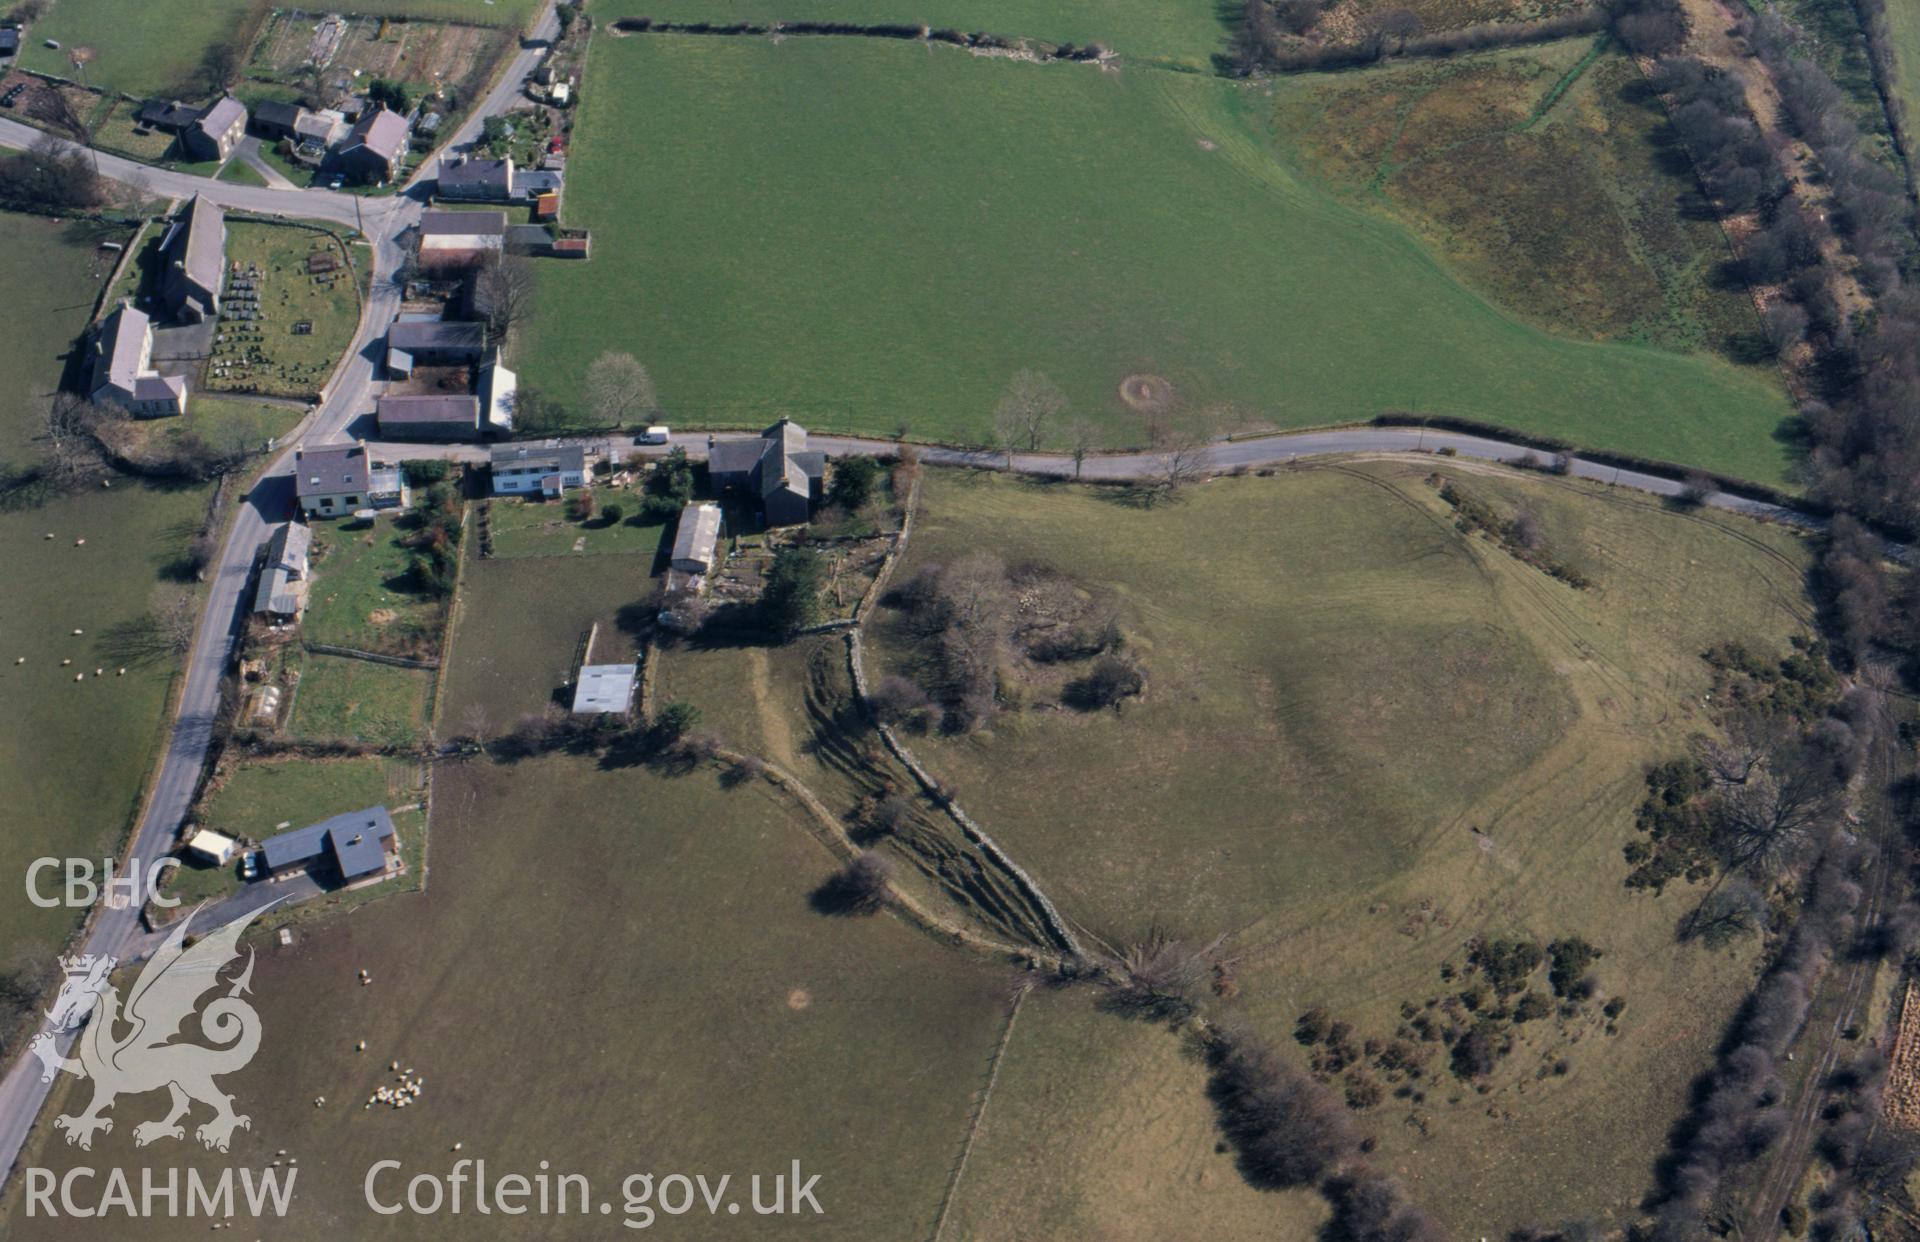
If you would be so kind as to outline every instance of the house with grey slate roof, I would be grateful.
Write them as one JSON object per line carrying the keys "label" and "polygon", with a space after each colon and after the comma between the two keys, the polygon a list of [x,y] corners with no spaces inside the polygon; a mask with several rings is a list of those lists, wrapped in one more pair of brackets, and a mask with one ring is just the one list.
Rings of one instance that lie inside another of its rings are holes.
{"label": "house with grey slate roof", "polygon": [[812,507],[822,499],[825,470],[825,453],[810,450],[807,430],[783,417],[756,438],[712,441],[709,448],[709,474],[713,488],[722,494],[746,499],[770,527],[804,523],[810,519]]}

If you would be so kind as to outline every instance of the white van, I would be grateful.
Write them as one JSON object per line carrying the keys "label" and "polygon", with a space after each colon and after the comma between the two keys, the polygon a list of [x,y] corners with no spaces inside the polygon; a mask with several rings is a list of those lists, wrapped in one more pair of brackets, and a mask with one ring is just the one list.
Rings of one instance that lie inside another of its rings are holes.
{"label": "white van", "polygon": [[645,445],[664,445],[669,443],[670,434],[669,427],[662,425],[648,426],[642,435],[637,438],[637,443]]}

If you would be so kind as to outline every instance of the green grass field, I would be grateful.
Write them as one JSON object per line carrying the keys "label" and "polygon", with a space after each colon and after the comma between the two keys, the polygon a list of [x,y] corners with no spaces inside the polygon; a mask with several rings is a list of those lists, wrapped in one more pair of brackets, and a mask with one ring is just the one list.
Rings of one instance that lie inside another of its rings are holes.
{"label": "green grass field", "polygon": [[271,760],[240,764],[203,800],[197,812],[200,822],[225,833],[263,839],[283,830],[281,824],[296,829],[343,812],[392,801],[409,790],[411,766],[402,762],[373,757],[316,761],[309,759]]}
{"label": "green grass field", "polygon": [[[31,26],[20,53],[21,68],[82,80],[92,86],[135,95],[180,94],[198,98],[205,94],[198,70],[206,50],[246,29],[266,7],[263,0],[62,0]],[[83,75],[77,71],[69,58],[77,48],[92,51]],[[61,45],[57,51],[44,45],[51,38]]]}
{"label": "green grass field", "polygon": [[[873,40],[596,39],[570,173],[568,221],[596,229],[592,262],[547,269],[544,297],[568,311],[536,323],[515,352],[529,383],[576,402],[586,365],[610,347],[634,352],[652,368],[669,414],[677,423],[753,425],[785,412],[817,429],[889,433],[904,422],[917,436],[980,442],[1007,377],[1023,366],[1046,371],[1115,444],[1140,443],[1145,429],[1117,397],[1123,378],[1144,371],[1169,378],[1183,407],[1242,427],[1325,425],[1401,409],[1462,416],[1779,482],[1789,457],[1774,435],[1789,412],[1777,382],[1711,357],[1557,338],[1501,312],[1447,274],[1402,227],[1338,202],[1274,155],[1264,90],[1195,75],[1023,64]],[[779,194],[737,193],[740,167],[777,181]]]}
{"label": "green grass field", "polygon": [[1225,49],[1228,33],[1212,0],[1165,0],[1160,4],[1135,0],[1066,0],[1045,4],[1034,0],[991,0],[983,4],[960,3],[955,0],[832,0],[828,3],[795,4],[792,0],[616,0],[595,11],[603,22],[630,15],[679,22],[725,22],[822,21],[868,24],[914,24],[1062,43],[1100,43],[1132,61],[1142,60],[1192,69],[1211,69],[1212,57]]}
{"label": "green grass field", "polygon": [[[298,1194],[275,1238],[472,1237],[476,1217],[376,1217],[364,1204],[366,1167],[381,1157],[443,1172],[459,1156],[484,1156],[492,1168],[584,1172],[616,1210],[583,1232],[621,1231],[621,1180],[629,1173],[732,1173],[734,1187],[802,1161],[825,1215],[657,1218],[659,1230],[703,1237],[907,1238],[928,1236],[1004,1018],[1007,973],[983,968],[889,919],[842,920],[813,913],[806,893],[834,864],[800,818],[765,784],[724,791],[710,771],[668,780],[639,767],[601,773],[582,760],[549,759],[509,766],[444,766],[436,780],[431,882],[425,896],[396,895],[303,934],[287,949],[264,943],[251,981],[264,1032],[261,1052],[247,1069],[222,1081],[254,1120],[225,1155],[188,1143],[136,1149],[124,1123],[84,1154],[42,1127],[29,1164],[264,1166],[283,1147],[299,1162]],[[396,1059],[426,1081],[420,1103],[403,1111],[361,1107]],[[579,1220],[495,1215],[479,1223],[488,1238],[577,1236]],[[108,1221],[33,1221],[35,1238],[112,1237]],[[143,1222],[151,1238],[205,1236],[204,1219]],[[9,1187],[10,1218],[20,1219],[19,1192]]]}
{"label": "green grass field", "polygon": [[640,601],[650,590],[650,564],[641,557],[528,557],[478,558],[470,539],[451,643],[453,660],[446,673],[442,716],[448,733],[504,733],[524,714],[541,712],[572,679],[582,644],[594,623],[600,625],[592,656],[600,664],[634,659],[635,642],[619,625],[620,609]]}
{"label": "green grass field", "polygon": [[1894,90],[1910,111],[1920,108],[1920,10],[1910,5],[1888,6],[1886,17],[1893,46],[1895,69]]}
{"label": "green grass field", "polygon": [[[0,593],[0,696],[9,706],[0,721],[0,784],[14,799],[8,830],[0,836],[0,875],[19,877],[38,856],[101,856],[115,852],[155,755],[175,658],[152,650],[139,632],[143,615],[189,589],[171,578],[170,569],[200,524],[208,494],[205,488],[161,489],[117,479],[111,489],[92,489],[44,502],[22,493],[0,509],[0,564],[8,589]],[[62,372],[64,356],[92,312],[94,295],[110,273],[114,256],[95,248],[98,237],[83,227],[0,213],[0,283],[12,292],[0,312],[0,330],[11,377],[0,389],[0,460],[20,470],[39,462],[38,419]],[[75,925],[80,912],[9,900],[0,904],[0,958],[29,950],[51,954]],[[102,235],[125,242],[125,229]]]}
{"label": "green grass field", "polygon": [[346,739],[398,746],[415,745],[425,740],[435,673],[428,670],[408,669],[348,658],[309,654],[302,660],[300,682],[288,733],[308,739]]}
{"label": "green grass field", "polygon": [[[1324,1003],[1367,1035],[1392,1035],[1401,1005],[1441,991],[1439,967],[1474,934],[1584,935],[1606,951],[1599,976],[1631,1003],[1618,1035],[1543,1023],[1493,1078],[1491,1096],[1435,1088],[1423,1105],[1388,1103],[1365,1117],[1386,1163],[1461,1236],[1499,1235],[1526,1218],[1594,1214],[1620,1224],[1647,1183],[1651,1136],[1665,1132],[1746,985],[1751,945],[1729,960],[1673,941],[1689,896],[1633,897],[1621,885],[1643,769],[1707,725],[1698,703],[1710,680],[1698,653],[1719,637],[1781,651],[1809,617],[1800,582],[1807,556],[1791,533],[1713,515],[1676,514],[1640,497],[1538,477],[1483,476],[1471,466],[1438,462],[1316,469],[1206,485],[1169,510],[1139,511],[1103,492],[930,471],[906,571],[977,549],[1058,568],[1113,596],[1148,679],[1147,697],[1117,715],[1053,712],[1004,715],[979,737],[914,739],[915,750],[1064,909],[1107,941],[1126,944],[1156,928],[1204,942],[1224,933],[1247,1013],[1279,1040],[1306,1006]],[[1448,469],[1492,504],[1532,509],[1555,551],[1596,583],[1577,592],[1482,540],[1461,537],[1425,473]],[[869,670],[912,665],[884,610]],[[1569,1072],[1536,1080],[1535,1070],[1559,1056]]]}
{"label": "green grass field", "polygon": [[412,552],[402,544],[412,521],[410,515],[380,515],[369,528],[336,521],[317,528],[313,544],[313,581],[302,632],[309,641],[359,650],[406,655],[430,655],[438,649],[443,604],[415,592],[410,573]]}
{"label": "green grass field", "polygon": [[1295,143],[1304,163],[1355,202],[1376,205],[1404,223],[1468,283],[1537,323],[1562,333],[1746,358],[1765,355],[1760,324],[1744,286],[1726,277],[1733,253],[1699,194],[1696,180],[1668,139],[1665,112],[1628,58],[1589,37],[1521,50],[1380,68],[1363,74],[1292,75],[1276,84],[1279,129]]}

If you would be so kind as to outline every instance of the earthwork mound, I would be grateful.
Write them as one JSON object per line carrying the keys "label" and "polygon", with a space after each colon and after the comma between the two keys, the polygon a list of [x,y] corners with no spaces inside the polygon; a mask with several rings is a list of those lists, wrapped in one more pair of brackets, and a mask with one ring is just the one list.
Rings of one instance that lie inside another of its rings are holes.
{"label": "earthwork mound", "polygon": [[1123,380],[1119,388],[1119,397],[1133,411],[1144,414],[1163,413],[1171,407],[1174,395],[1173,385],[1163,377],[1147,373],[1136,373]]}

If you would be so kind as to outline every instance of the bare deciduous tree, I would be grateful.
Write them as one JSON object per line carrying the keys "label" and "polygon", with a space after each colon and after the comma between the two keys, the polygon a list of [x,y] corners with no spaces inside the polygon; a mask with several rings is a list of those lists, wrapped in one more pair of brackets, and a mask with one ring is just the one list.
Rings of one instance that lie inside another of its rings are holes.
{"label": "bare deciduous tree", "polygon": [[1014,449],[1023,446],[1030,452],[1037,449],[1048,420],[1068,409],[1068,400],[1064,392],[1042,373],[1023,368],[1013,376],[995,407],[994,423],[995,443],[1007,453],[1009,469]]}
{"label": "bare deciduous tree", "polygon": [[529,257],[518,255],[504,255],[493,259],[480,269],[476,277],[476,303],[483,311],[494,343],[505,343],[514,329],[530,321],[536,309],[538,289],[537,267]]}
{"label": "bare deciduous tree", "polygon": [[624,424],[631,415],[649,415],[658,409],[657,395],[650,375],[645,366],[628,353],[608,351],[600,355],[589,367],[586,374],[586,396],[589,409],[599,423],[616,426]]}
{"label": "bare deciduous tree", "polygon": [[1099,445],[1099,430],[1091,420],[1076,417],[1068,426],[1070,451],[1074,466],[1074,477],[1077,482],[1082,476],[1085,459]]}
{"label": "bare deciduous tree", "polygon": [[1152,473],[1147,477],[1144,496],[1148,507],[1170,498],[1186,485],[1203,480],[1208,473],[1209,447],[1205,436],[1194,431],[1174,429],[1163,432],[1152,456]]}
{"label": "bare deciduous tree", "polygon": [[98,475],[105,469],[105,460],[98,443],[95,429],[112,414],[73,393],[58,393],[48,402],[43,418],[43,436],[47,451],[47,475],[57,486],[68,487]]}

